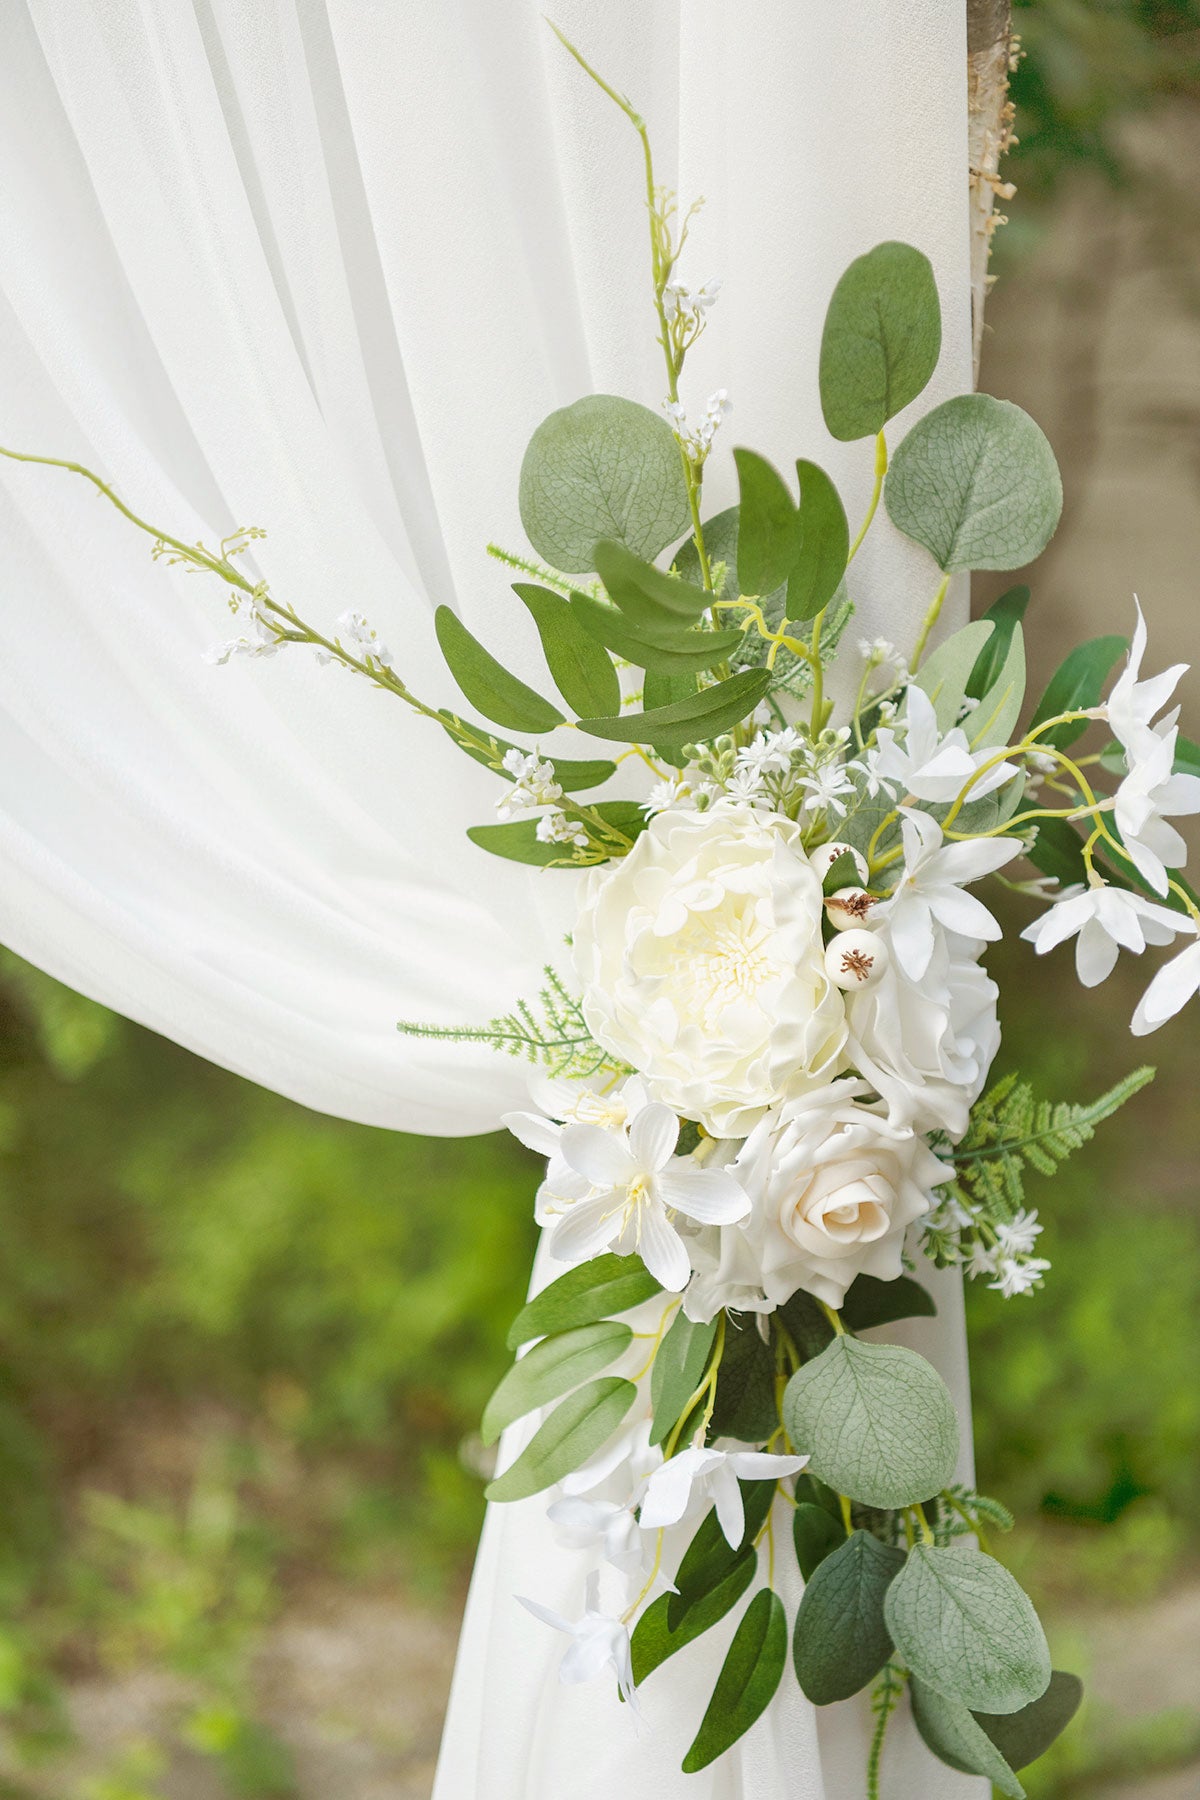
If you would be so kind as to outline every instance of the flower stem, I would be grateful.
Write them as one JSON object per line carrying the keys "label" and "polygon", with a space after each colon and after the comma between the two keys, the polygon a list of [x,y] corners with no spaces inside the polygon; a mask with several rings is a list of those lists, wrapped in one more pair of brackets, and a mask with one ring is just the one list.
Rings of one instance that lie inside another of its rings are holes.
{"label": "flower stem", "polygon": [[884,431],[880,430],[876,439],[874,478],[874,486],[867,512],[859,531],[850,547],[847,559],[847,565],[853,560],[869,529],[877,510],[888,465],[888,452]]}
{"label": "flower stem", "polygon": [[919,666],[930,635],[938,620],[946,595],[951,577],[947,572],[938,587],[921,627],[909,665],[910,673],[915,673]]}

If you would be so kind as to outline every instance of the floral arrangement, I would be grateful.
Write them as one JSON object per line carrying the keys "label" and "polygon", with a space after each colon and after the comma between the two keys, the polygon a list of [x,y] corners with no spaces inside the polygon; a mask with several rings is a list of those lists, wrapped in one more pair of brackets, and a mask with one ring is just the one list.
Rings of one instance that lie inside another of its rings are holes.
{"label": "floral arrangement", "polygon": [[[819,351],[820,396],[829,433],[874,450],[874,495],[853,538],[835,485],[817,462],[798,460],[794,482],[749,448],[735,449],[739,505],[705,517],[702,480],[730,399],[718,391],[691,425],[679,380],[721,285],[687,286],[677,271],[691,220],[656,183],[644,121],[567,46],[638,130],[645,153],[653,305],[668,397],[658,413],[626,397],[588,395],[538,426],[520,469],[520,509],[533,557],[488,547],[520,575],[512,590],[537,627],[555,699],[520,681],[443,606],[435,623],[448,668],[481,723],[415,696],[369,622],[350,611],[327,637],[238,565],[261,532],[239,531],[212,552],[150,528],[157,554],[220,577],[236,621],[213,661],[305,648],[394,694],[505,783],[495,819],[469,831],[479,849],[578,881],[569,971],[482,1029],[403,1024],[405,1032],[487,1043],[532,1062],[533,1107],[505,1121],[547,1164],[536,1212],[561,1273],[521,1310],[508,1337],[517,1357],[487,1405],[484,1442],[510,1432],[492,1501],[546,1497],[554,1531],[593,1564],[574,1619],[522,1602],[567,1638],[563,1681],[610,1675],[632,1715],[655,1669],[743,1607],[683,1768],[703,1769],[753,1725],[786,1679],[822,1706],[871,1688],[875,1719],[866,1792],[877,1797],[886,1723],[903,1700],[935,1755],[1020,1797],[1017,1770],[1043,1752],[1079,1704],[1076,1677],[1053,1670],[1034,1607],[989,1546],[1005,1507],[958,1482],[959,1431],[948,1388],[925,1357],[867,1334],[935,1308],[920,1269],[957,1264],[1007,1297],[1036,1291],[1050,1269],[1024,1175],[1048,1175],[1152,1075],[1142,1068],[1090,1106],[1040,1103],[1016,1076],[985,1089],[999,1042],[995,988],[980,959],[1001,928],[972,887],[988,878],[1042,907],[1023,934],[1040,955],[1073,937],[1080,980],[1097,985],[1124,951],[1185,942],[1151,979],[1132,1031],[1150,1032],[1200,988],[1200,904],[1179,871],[1187,850],[1171,819],[1200,811],[1200,748],[1180,737],[1170,700],[1182,669],[1145,677],[1146,628],[1081,644],[1027,709],[1022,586],[1011,589],[980,620],[929,648],[954,573],[1020,567],[1043,550],[1061,512],[1061,482],[1046,437],[1017,406],[969,393],[929,410],[893,448],[885,433],[932,376],[941,349],[939,299],[928,259],[904,243],[883,243],[853,262],[833,291]],[[914,645],[849,641],[855,557],[882,501],[891,523],[930,554],[930,602]],[[542,742],[568,725],[614,748],[611,757],[569,760]],[[786,1558],[798,1567],[803,1596],[789,1617],[778,1577]]]}

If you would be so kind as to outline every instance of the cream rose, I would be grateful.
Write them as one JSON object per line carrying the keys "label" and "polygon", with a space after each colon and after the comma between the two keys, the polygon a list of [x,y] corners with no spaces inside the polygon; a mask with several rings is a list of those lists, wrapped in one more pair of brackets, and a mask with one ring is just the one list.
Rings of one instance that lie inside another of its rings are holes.
{"label": "cream rose", "polygon": [[802,850],[795,824],[722,801],[707,812],[665,812],[656,816],[623,861],[590,877],[574,934],[574,953],[587,1025],[599,1043],[640,1071],[654,1097],[720,1136],[742,1136],[778,1101],[830,1076],[846,1037],[844,998],[825,974],[820,883]]}
{"label": "cream rose", "polygon": [[906,1228],[930,1209],[932,1190],[952,1174],[912,1129],[891,1124],[881,1103],[862,1104],[869,1087],[859,1080],[843,1080],[789,1102],[756,1125],[731,1167],[752,1202],[752,1212],[745,1224],[702,1234],[691,1249],[697,1275],[684,1303],[690,1317],[708,1318],[725,1305],[756,1311],[771,1310],[801,1288],[833,1307],[840,1307],[851,1282],[862,1273],[889,1280],[900,1276]]}

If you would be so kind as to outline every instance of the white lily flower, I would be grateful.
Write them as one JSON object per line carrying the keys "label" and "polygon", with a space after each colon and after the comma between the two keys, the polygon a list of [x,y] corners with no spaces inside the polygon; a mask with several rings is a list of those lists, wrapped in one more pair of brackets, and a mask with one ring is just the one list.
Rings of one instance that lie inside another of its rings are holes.
{"label": "white lily flower", "polygon": [[[1142,659],[1147,645],[1147,631],[1139,600],[1135,597],[1137,622],[1125,669],[1114,685],[1103,711],[1116,738],[1128,748],[1152,728],[1152,722],[1168,701],[1189,664],[1176,665],[1157,676],[1143,680],[1139,679]],[[1169,727],[1178,715],[1178,711],[1165,723]]]}
{"label": "white lily flower", "polygon": [[1106,979],[1117,962],[1120,947],[1139,955],[1148,944],[1167,945],[1185,925],[1183,916],[1136,894],[1106,884],[1066,893],[1020,934],[1042,956],[1077,933],[1076,965],[1079,981],[1086,987],[1094,987]]}
{"label": "white lily flower", "polygon": [[609,1667],[615,1673],[621,1695],[639,1717],[633,1678],[629,1634],[626,1625],[599,1610],[599,1573],[594,1571],[588,1578],[585,1593],[585,1610],[581,1618],[574,1622],[524,1596],[517,1596],[519,1603],[536,1618],[573,1639],[560,1664],[560,1681],[566,1685],[592,1680]]}
{"label": "white lily flower", "polygon": [[730,1224],[748,1215],[750,1202],[729,1170],[701,1168],[688,1158],[675,1158],[680,1122],[668,1106],[652,1102],[631,1110],[628,1129],[608,1130],[593,1124],[568,1124],[559,1136],[558,1151],[574,1179],[556,1194],[544,1193],[544,1220],[552,1225],[549,1248],[556,1259],[576,1264],[610,1248],[640,1255],[650,1273],[669,1291],[679,1292],[686,1286],[691,1272],[687,1249],[672,1220],[676,1213],[701,1224]]}
{"label": "white lily flower", "polygon": [[1177,1014],[1200,989],[1200,939],[1193,942],[1157,971],[1135,1012],[1132,1023],[1132,1034],[1139,1036],[1147,1035]]}
{"label": "white lily flower", "polygon": [[555,1528],[558,1540],[565,1547],[580,1550],[600,1549],[605,1560],[624,1574],[637,1575],[646,1573],[647,1540],[640,1528],[632,1504],[568,1495],[552,1503],[547,1510],[547,1517]]}
{"label": "white lily flower", "polygon": [[[878,731],[876,748],[867,755],[872,777],[898,794],[906,793],[929,802],[952,802],[979,770],[996,754],[994,747],[972,752],[965,733],[957,726],[940,737],[933,701],[915,684],[908,686],[903,734],[885,727]],[[1006,783],[1018,772],[1014,764],[1003,762],[990,769],[971,786],[969,800],[979,799]]]}
{"label": "white lily flower", "polygon": [[1003,936],[999,925],[981,901],[963,891],[963,886],[999,869],[1023,851],[1022,840],[1004,837],[944,843],[940,825],[928,815],[911,809],[903,811],[902,832],[905,856],[904,872],[891,899],[880,907],[897,961],[915,982],[923,978],[932,958],[936,940],[935,923],[966,938],[994,941]]}
{"label": "white lily flower", "polygon": [[1187,842],[1166,819],[1200,812],[1200,776],[1172,773],[1178,732],[1174,726],[1163,733],[1142,731],[1126,749],[1126,759],[1129,771],[1115,794],[1113,810],[1127,853],[1149,885],[1162,894],[1168,893],[1168,869],[1182,867],[1187,857]]}
{"label": "white lily flower", "polygon": [[705,1495],[715,1507],[721,1531],[732,1548],[740,1546],[745,1527],[744,1506],[738,1480],[778,1480],[803,1469],[809,1460],[807,1455],[774,1455],[758,1451],[727,1452],[700,1446],[687,1449],[663,1464],[650,1478],[641,1504],[640,1519],[643,1530],[663,1529],[682,1520],[696,1496]]}

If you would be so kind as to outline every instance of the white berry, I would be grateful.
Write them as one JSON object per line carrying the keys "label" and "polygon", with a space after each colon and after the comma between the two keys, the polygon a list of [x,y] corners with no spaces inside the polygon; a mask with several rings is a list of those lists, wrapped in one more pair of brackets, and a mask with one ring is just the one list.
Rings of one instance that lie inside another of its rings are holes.
{"label": "white berry", "polygon": [[819,881],[823,882],[830,869],[839,856],[847,854],[852,856],[860,881],[865,884],[868,878],[869,871],[867,861],[858,850],[845,842],[833,841],[821,846],[811,853],[809,860]]}
{"label": "white berry", "polygon": [[866,986],[879,977],[887,966],[888,954],[886,943],[876,934],[858,927],[839,933],[825,951],[825,969],[830,979],[840,990],[853,991]]}
{"label": "white berry", "polygon": [[826,897],[824,904],[827,917],[834,928],[840,932],[860,928],[867,924],[876,902],[875,898],[860,887],[845,887]]}

